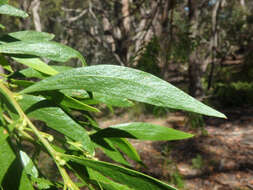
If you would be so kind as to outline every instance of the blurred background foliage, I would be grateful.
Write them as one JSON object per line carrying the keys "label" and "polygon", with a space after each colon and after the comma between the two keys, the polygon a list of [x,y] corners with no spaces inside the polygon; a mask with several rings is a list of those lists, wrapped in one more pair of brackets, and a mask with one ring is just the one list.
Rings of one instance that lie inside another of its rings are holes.
{"label": "blurred background foliage", "polygon": [[[84,1],[78,0],[73,1],[61,0],[10,0],[10,3],[26,11],[31,15],[28,19],[23,19],[1,16],[1,23],[7,27],[1,30],[2,34],[10,31],[27,30],[40,30],[55,34],[55,39],[80,51],[86,57],[88,64],[114,64],[132,67],[151,73],[172,83],[196,97],[202,100],[227,106],[253,105],[252,95],[253,87],[252,81],[253,75],[252,53],[253,47],[252,35],[253,29],[253,2],[249,0],[175,0],[159,0],[155,1],[145,0],[138,1],[130,0],[115,1],[111,0],[100,1],[96,0],[88,0]],[[68,63],[73,66],[81,66],[76,60]]]}

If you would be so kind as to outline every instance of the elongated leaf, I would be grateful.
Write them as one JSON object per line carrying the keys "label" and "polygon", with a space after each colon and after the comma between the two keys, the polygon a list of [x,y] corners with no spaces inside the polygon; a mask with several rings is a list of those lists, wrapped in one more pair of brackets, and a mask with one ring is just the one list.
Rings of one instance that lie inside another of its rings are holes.
{"label": "elongated leaf", "polygon": [[32,183],[36,184],[36,186],[40,189],[46,189],[50,188],[51,185],[54,185],[48,180],[43,178],[39,178],[39,173],[31,158],[24,152],[22,151],[20,151],[20,157],[23,167],[24,170],[27,175],[31,177]]}
{"label": "elongated leaf", "polygon": [[11,165],[15,159],[16,156],[15,155],[13,151],[9,145],[7,141],[8,134],[1,126],[0,129],[0,187],[2,183],[2,181],[8,169]]}
{"label": "elongated leaf", "polygon": [[39,174],[39,173],[33,162],[30,158],[25,152],[21,151],[19,152],[20,154],[20,156],[23,167],[26,172],[27,175],[30,175],[35,178],[38,178]]}
{"label": "elongated leaf", "polygon": [[0,102],[4,104],[8,110],[9,111],[13,112],[14,113],[18,113],[14,106],[10,96],[12,95],[8,94],[8,91],[7,93],[5,89],[7,88],[2,84],[0,82]]}
{"label": "elongated leaf", "polygon": [[142,164],[142,162],[138,153],[135,148],[130,144],[132,143],[129,143],[127,139],[119,138],[110,138],[110,140],[114,145],[115,146],[117,147],[130,158],[135,161]]}
{"label": "elongated leaf", "polygon": [[25,170],[23,168],[21,163],[19,159],[16,158],[12,164],[9,168],[7,173],[2,183],[3,189],[8,190],[33,190],[33,188],[32,184],[27,175]]}
{"label": "elongated leaf", "polygon": [[71,139],[79,142],[83,145],[83,149],[88,152],[92,155],[94,154],[94,148],[86,131],[86,130],[77,123],[62,110],[58,107],[52,107],[52,102],[49,102],[45,99],[41,97],[34,96],[28,95],[24,95],[23,98],[19,102],[22,107],[26,112],[28,115],[30,117],[43,121],[47,124],[47,126],[65,135]]}
{"label": "elongated leaf", "polygon": [[93,93],[93,95],[92,99],[90,98],[88,93],[84,90],[78,89],[80,90],[74,89],[66,89],[60,91],[67,95],[72,96],[83,99],[85,100],[80,100],[84,103],[92,105],[97,104],[103,103],[109,106],[122,107],[130,107],[134,105],[134,103],[133,102],[128,100],[128,99],[115,96],[110,96],[106,94],[97,93]]}
{"label": "elongated leaf", "polygon": [[42,61],[38,58],[17,58],[13,57],[11,58],[18,62],[34,69],[43,73],[50,75],[54,75],[58,73],[58,72],[48,65]]}
{"label": "elongated leaf", "polygon": [[116,96],[159,106],[185,110],[211,116],[226,118],[225,115],[205,105],[177,88],[166,82],[150,74],[130,68],[111,65],[96,65],[98,66],[93,66],[75,69],[70,70],[48,78],[24,90],[23,93],[26,93],[38,91],[57,90],[64,89],[83,89],[108,95]]}
{"label": "elongated leaf", "polygon": [[20,17],[24,18],[28,16],[28,14],[21,10],[7,4],[4,4],[0,6],[0,14],[5,14],[7,15]]}
{"label": "elongated leaf", "polygon": [[142,189],[149,190],[177,190],[167,184],[156,179],[146,175],[133,170],[114,165],[109,163],[98,161],[83,158],[79,158],[74,156],[69,156],[65,155],[64,157],[67,159],[85,166],[99,172],[105,176],[110,178],[116,182],[122,184],[122,185],[126,185],[130,188],[132,188],[138,190],[144,190]]}
{"label": "elongated leaf", "polygon": [[5,29],[5,26],[1,24],[0,23],[0,28],[3,29]]}
{"label": "elongated leaf", "polygon": [[96,139],[94,142],[98,145],[108,157],[117,162],[126,166],[130,166],[130,164],[126,161],[124,157],[117,149],[112,143],[110,140],[111,139]]}
{"label": "elongated leaf", "polygon": [[84,103],[69,96],[63,94],[59,92],[54,91],[52,92],[44,93],[43,95],[57,104],[58,105],[60,105],[68,107],[74,109],[82,110],[87,111],[96,112],[100,112],[97,108],[90,106]]}
{"label": "elongated leaf", "polygon": [[47,33],[29,30],[27,31],[21,31],[5,34],[0,37],[0,42],[4,44],[6,43],[20,41],[34,41],[38,40],[43,41],[49,41],[53,39],[55,35]]}
{"label": "elongated leaf", "polygon": [[53,73],[49,73],[47,74],[34,69],[30,67],[31,68],[27,68],[16,72],[10,77],[16,77],[21,78],[19,77],[30,78],[36,78],[43,79],[47,77],[51,74],[53,74],[59,72],[59,73],[67,70],[72,69],[72,67],[63,66],[59,66],[51,65],[49,66],[54,69]]}
{"label": "elongated leaf", "polygon": [[130,107],[134,105],[134,103],[130,101],[126,98],[123,98],[115,96],[110,96],[98,93],[94,93],[93,97],[95,101],[100,102],[98,103],[103,103],[107,105],[118,107]]}
{"label": "elongated leaf", "polygon": [[34,85],[34,82],[25,80],[20,80],[10,79],[11,83],[14,84],[18,85],[20,87],[28,87],[32,85],[33,83]]}
{"label": "elongated leaf", "polygon": [[101,138],[105,137],[108,138],[112,137],[129,138],[137,139],[142,140],[179,140],[189,138],[193,136],[192,134],[185,133],[174,129],[152,124],[139,122],[135,122],[133,123],[129,123],[116,125],[100,130],[94,134],[93,133],[92,138]]}
{"label": "elongated leaf", "polygon": [[32,31],[33,30],[28,30],[26,31],[21,31],[10,33],[8,33],[6,37],[9,36],[15,39],[23,41],[34,41],[38,40],[43,41],[49,41],[53,39],[55,35],[53,34],[48,33],[44,32]]}
{"label": "elongated leaf", "polygon": [[14,72],[13,71],[11,67],[8,62],[3,55],[0,55],[0,64],[2,67],[10,72]]}
{"label": "elongated leaf", "polygon": [[133,189],[128,187],[125,185],[120,184],[113,181],[107,178],[100,173],[89,168],[87,168],[89,174],[89,178],[93,180],[95,180],[100,183],[100,184],[104,189],[109,190],[133,190]]}
{"label": "elongated leaf", "polygon": [[47,58],[51,60],[61,62],[65,62],[72,58],[79,58],[83,64],[83,65],[87,65],[82,55],[77,51],[67,46],[63,45],[62,44],[50,41],[16,41],[18,42],[13,42],[1,45],[0,46],[0,52],[2,53],[11,54],[30,55]]}

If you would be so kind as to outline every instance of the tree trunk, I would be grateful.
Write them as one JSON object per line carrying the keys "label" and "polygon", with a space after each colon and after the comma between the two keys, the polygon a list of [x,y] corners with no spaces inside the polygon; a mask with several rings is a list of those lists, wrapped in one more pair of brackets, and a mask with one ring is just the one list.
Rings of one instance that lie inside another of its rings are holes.
{"label": "tree trunk", "polygon": [[34,24],[35,28],[35,30],[40,32],[42,31],[42,27],[40,18],[39,14],[40,4],[40,0],[33,0],[31,4],[33,19]]}
{"label": "tree trunk", "polygon": [[[196,48],[193,48],[191,54],[190,52],[189,61],[189,66],[188,70],[189,80],[189,92],[191,96],[196,97],[202,97],[204,94],[204,92],[201,80],[203,74],[201,60],[197,57],[198,51]],[[198,35],[198,19],[199,15],[198,4],[199,2],[195,0],[188,0],[189,14],[189,22],[190,26],[189,30],[191,39],[193,44],[196,43],[196,39]]]}

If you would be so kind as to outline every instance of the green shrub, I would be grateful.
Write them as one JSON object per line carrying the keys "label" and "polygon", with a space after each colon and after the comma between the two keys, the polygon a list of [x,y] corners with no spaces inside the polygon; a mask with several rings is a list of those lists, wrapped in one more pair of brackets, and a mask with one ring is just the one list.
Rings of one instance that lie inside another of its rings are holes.
{"label": "green shrub", "polygon": [[[201,103],[170,84],[148,73],[130,68],[110,65],[87,66],[84,58],[79,52],[71,48],[52,41],[55,35],[46,33],[33,31],[21,31],[2,35],[0,42],[0,63],[8,74],[3,74],[0,84],[0,189],[8,190],[13,189],[25,190],[36,189],[65,189],[77,190],[84,187],[92,190],[97,189],[115,190],[122,189],[128,190],[133,189],[149,189],[153,190],[162,189],[176,189],[156,179],[131,169],[131,164],[127,161],[126,156],[138,163],[142,163],[137,152],[127,139],[129,138],[143,140],[178,140],[192,137],[193,135],[172,129],[147,123],[130,123],[120,124],[101,129],[93,118],[91,113],[100,111],[95,105],[101,103],[120,106],[129,106],[133,104],[132,100],[169,108],[180,109],[207,115],[225,118],[223,114]],[[43,166],[39,156],[41,152],[46,153],[54,163],[56,168],[54,176],[61,176],[51,179],[48,173],[42,172]],[[56,62],[66,62],[73,58],[79,59],[84,65],[80,68],[72,68],[64,66],[49,66],[42,61],[40,57]],[[0,5],[0,13],[21,17],[27,17],[26,13],[6,4],[8,2],[1,0]],[[95,157],[95,151],[99,148],[117,164],[100,161]],[[18,63],[28,66],[28,68],[14,72],[8,62],[7,57]],[[43,125],[37,121],[43,121]]]}

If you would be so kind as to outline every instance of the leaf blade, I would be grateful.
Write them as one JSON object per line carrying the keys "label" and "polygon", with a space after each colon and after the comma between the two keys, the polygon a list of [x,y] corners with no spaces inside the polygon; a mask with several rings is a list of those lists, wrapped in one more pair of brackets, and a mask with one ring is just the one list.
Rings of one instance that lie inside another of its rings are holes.
{"label": "leaf blade", "polygon": [[52,40],[55,36],[54,34],[44,32],[40,32],[31,30],[24,30],[26,31],[21,31],[9,33],[7,35],[18,40],[25,41],[39,40],[42,41],[48,41]]}
{"label": "leaf blade", "polygon": [[20,17],[24,18],[28,17],[28,14],[25,12],[12,6],[7,4],[4,4],[0,6],[0,14],[5,14],[7,15]]}
{"label": "leaf blade", "polygon": [[64,72],[53,77],[48,78],[22,91],[22,93],[28,93],[36,91],[40,91],[70,89],[82,89],[108,95],[116,96],[159,106],[185,110],[210,116],[214,116],[223,118],[227,118],[225,115],[202,103],[170,84],[150,74],[137,70],[125,67],[110,65],[95,65],[97,66],[92,66],[74,69]]}
{"label": "leaf blade", "polygon": [[78,163],[99,172],[105,176],[110,178],[116,182],[126,185],[131,188],[136,189],[149,189],[154,190],[152,189],[167,190],[177,190],[173,187],[167,184],[156,179],[146,175],[133,170],[122,167],[112,164],[104,162],[92,160],[84,158],[79,158],[74,156],[64,155],[63,156],[64,158],[68,160]]}
{"label": "leaf blade", "polygon": [[93,133],[92,138],[113,138],[117,137],[122,138],[130,138],[142,140],[154,140],[152,141],[161,140],[180,140],[193,137],[193,135],[191,134],[186,133],[170,128],[152,124],[148,123],[136,122],[132,122],[134,123],[128,123],[116,125],[100,130],[94,134]]}
{"label": "leaf blade", "polygon": [[28,95],[24,95],[22,99],[19,102],[21,106],[26,112],[28,116],[45,122],[47,126],[65,135],[73,140],[80,142],[83,146],[84,150],[91,154],[92,155],[94,155],[94,148],[89,137],[86,130],[77,123],[61,109],[57,107],[53,107],[51,103],[46,101],[45,100],[44,98],[35,96]]}
{"label": "leaf blade", "polygon": [[80,59],[83,65],[87,65],[82,55],[77,51],[67,46],[51,41],[18,41],[16,42],[12,42],[5,44],[0,45],[0,52],[3,53],[10,54],[31,55],[40,57],[44,57],[54,61],[61,62],[65,62],[72,58],[76,58]]}
{"label": "leaf blade", "polygon": [[8,136],[4,129],[5,128],[0,127],[0,153],[1,151],[0,158],[0,186],[1,184],[3,179],[8,169],[14,161],[16,157],[13,151],[10,146],[6,140],[6,139]]}

